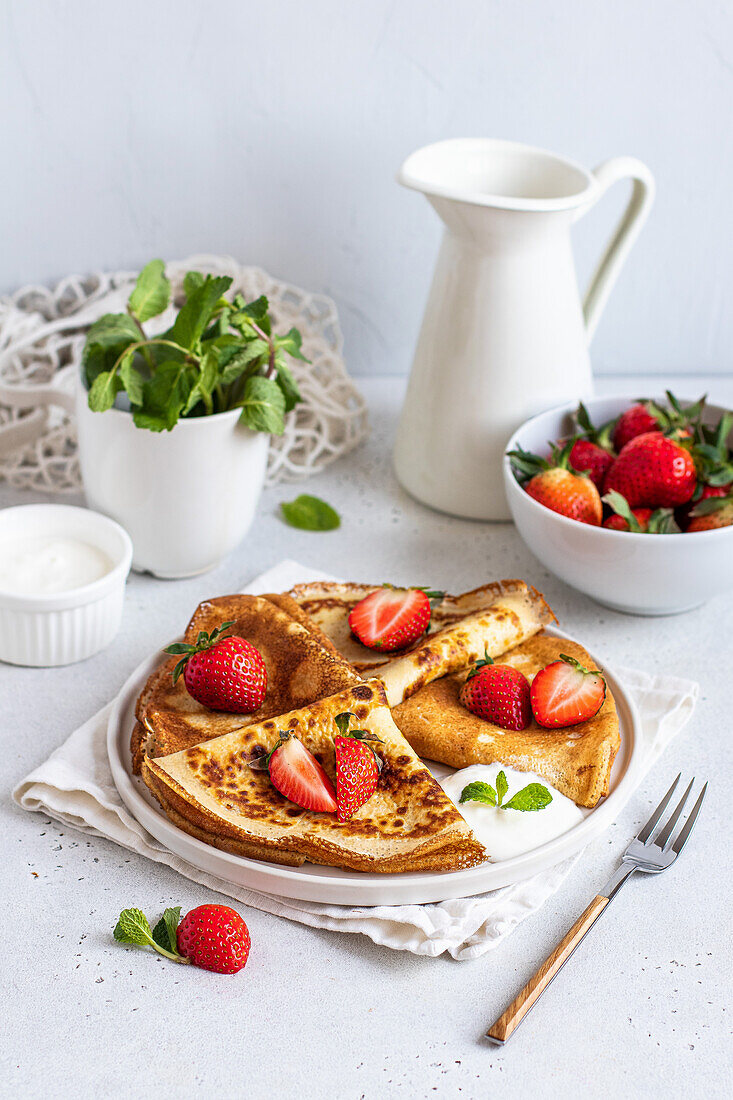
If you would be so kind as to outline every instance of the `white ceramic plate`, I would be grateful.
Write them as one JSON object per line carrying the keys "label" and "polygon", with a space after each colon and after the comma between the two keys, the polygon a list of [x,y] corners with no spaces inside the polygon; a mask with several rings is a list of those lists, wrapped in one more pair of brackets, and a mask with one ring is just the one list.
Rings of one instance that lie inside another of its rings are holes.
{"label": "white ceramic plate", "polygon": [[[635,787],[641,763],[640,722],[633,702],[606,663],[600,662],[618,708],[622,744],[614,762],[609,795],[591,811],[586,811],[583,821],[561,836],[521,856],[456,872],[421,872],[397,874],[358,873],[307,863],[298,868],[252,860],[219,850],[196,839],[171,823],[141,780],[132,774],[129,744],[134,722],[135,703],[146,681],[160,660],[158,653],[138,666],[123,688],[111,712],[108,727],[108,751],[113,777],[123,802],[136,819],[156,840],[197,868],[238,885],[280,897],[310,901],[361,906],[435,902],[477,894],[518,882],[575,854],[612,822]],[[452,771],[444,765],[430,765],[438,779]],[[550,628],[547,633],[568,638],[564,632]]]}

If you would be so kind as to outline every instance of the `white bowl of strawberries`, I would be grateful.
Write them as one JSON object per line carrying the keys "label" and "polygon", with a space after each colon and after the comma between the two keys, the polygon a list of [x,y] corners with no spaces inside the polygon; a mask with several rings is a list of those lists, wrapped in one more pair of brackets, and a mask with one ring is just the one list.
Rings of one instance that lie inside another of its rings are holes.
{"label": "white bowl of strawberries", "polygon": [[733,584],[733,414],[718,406],[676,400],[669,392],[665,398],[643,401],[628,397],[591,398],[581,406],[570,404],[547,411],[525,422],[511,437],[504,460],[505,488],[513,519],[526,545],[549,570],[573,587],[614,610],[643,615],[672,614],[692,609]]}

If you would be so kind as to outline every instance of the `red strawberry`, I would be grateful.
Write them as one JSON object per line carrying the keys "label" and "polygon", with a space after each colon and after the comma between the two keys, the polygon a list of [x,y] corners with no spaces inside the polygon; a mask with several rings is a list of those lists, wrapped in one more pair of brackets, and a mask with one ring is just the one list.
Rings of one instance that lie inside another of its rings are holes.
{"label": "red strawberry", "polygon": [[249,766],[256,770],[268,770],[272,784],[283,796],[302,808],[322,812],[337,812],[337,802],[333,784],[321,764],[292,732],[280,730],[278,741],[271,751],[249,761]]}
{"label": "red strawberry", "polygon": [[628,503],[624,497],[613,489],[601,499],[613,509],[614,513],[604,521],[603,526],[609,529],[639,533],[657,534],[662,533],[679,533],[680,529],[675,520],[673,509],[663,508],[655,510],[643,507],[630,509]]}
{"label": "red strawberry", "polygon": [[508,453],[513,469],[521,481],[529,478],[524,487],[527,493],[544,506],[564,516],[592,525],[600,525],[602,518],[602,505],[597,488],[586,474],[573,473],[569,468],[569,458],[573,445],[573,440],[567,442],[561,452],[553,445],[551,459],[547,460],[525,451],[520,447]]}
{"label": "red strawberry", "polygon": [[405,647],[418,639],[428,627],[431,616],[430,599],[439,597],[444,594],[418,588],[402,589],[385,586],[371,593],[354,606],[348,616],[349,628],[361,643],[369,648],[390,651]]}
{"label": "red strawberry", "polygon": [[485,657],[476,664],[460,689],[460,703],[474,714],[504,729],[523,730],[531,723],[530,685],[526,677],[512,665],[494,664],[486,651]]}
{"label": "red strawberry", "polygon": [[560,660],[551,663],[535,675],[531,687],[531,701],[532,711],[538,724],[546,728],[557,728],[571,726],[589,720],[599,711],[604,702],[606,690],[605,680],[599,671],[586,669],[574,658],[561,654]]}
{"label": "red strawberry", "polygon": [[183,656],[174,669],[173,676],[174,684],[183,671],[185,685],[190,695],[200,703],[210,709],[235,713],[253,713],[263,704],[267,686],[267,673],[264,661],[258,650],[246,640],[237,636],[222,637],[223,632],[234,624],[227,621],[209,635],[201,630],[195,644],[177,643],[165,649],[167,653]]}
{"label": "red strawberry", "polygon": [[614,460],[614,456],[608,451],[590,440],[579,438],[573,444],[569,457],[569,462],[573,469],[579,472],[586,472],[596,486],[600,490],[607,472]]}
{"label": "red strawberry", "polygon": [[613,441],[615,449],[620,452],[630,440],[642,434],[654,431],[661,431],[662,427],[656,415],[651,412],[646,403],[637,403],[620,415],[613,432]]}
{"label": "red strawberry", "polygon": [[250,947],[250,936],[246,923],[236,911],[228,906],[216,904],[205,904],[192,909],[181,921],[177,930],[177,943],[179,954],[189,958],[194,965],[207,970],[228,974],[236,973],[246,965]]}
{"label": "red strawberry", "polygon": [[701,485],[699,484],[690,502],[678,509],[678,521],[683,528],[687,529],[693,510],[697,504],[705,500],[725,497],[729,495],[733,492],[733,482],[728,484],[717,486],[707,484]]}
{"label": "red strawberry", "polygon": [[710,498],[703,504],[696,505],[691,514],[692,518],[686,529],[687,533],[705,531],[733,525],[733,494],[726,497]]}
{"label": "red strawberry", "polygon": [[368,742],[377,741],[381,743],[381,739],[363,730],[354,729],[349,731],[349,721],[355,716],[348,711],[335,716],[335,721],[340,733],[334,740],[336,766],[337,816],[338,821],[347,821],[372,797],[377,787],[382,761]]}
{"label": "red strawberry", "polygon": [[694,461],[689,451],[675,441],[656,431],[639,435],[626,444],[607,474],[604,486],[605,491],[615,490],[625,497],[630,507],[675,507],[685,503],[692,497],[696,484],[696,473]]}

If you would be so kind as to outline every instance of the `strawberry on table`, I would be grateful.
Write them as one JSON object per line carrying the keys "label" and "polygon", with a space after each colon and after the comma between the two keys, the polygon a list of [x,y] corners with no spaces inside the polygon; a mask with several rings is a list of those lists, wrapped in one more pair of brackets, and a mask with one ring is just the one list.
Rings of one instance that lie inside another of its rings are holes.
{"label": "strawberry on table", "polygon": [[349,712],[343,712],[334,718],[339,733],[334,739],[336,767],[337,820],[347,821],[375,794],[382,765],[381,759],[369,742],[374,741],[381,743],[381,739],[375,735],[359,729],[349,730],[350,720],[356,716]]}
{"label": "strawberry on table", "polygon": [[486,650],[484,658],[478,661],[462,686],[459,697],[461,704],[474,714],[504,729],[523,730],[531,723],[530,685],[526,677],[517,669],[510,665],[494,663]]}
{"label": "strawberry on table", "polygon": [[180,954],[191,961],[197,967],[220,973],[231,974],[240,971],[246,964],[250,948],[250,935],[246,924],[239,914],[229,906],[214,904],[204,904],[189,911],[179,924],[177,931],[177,946]]}
{"label": "strawberry on table", "polygon": [[521,480],[529,479],[524,485],[526,492],[542,505],[566,517],[597,526],[601,524],[603,514],[600,496],[596,486],[587,474],[575,472],[569,468],[569,458],[573,445],[573,440],[567,442],[561,451],[553,446],[551,459],[547,460],[524,450],[519,446],[516,451],[508,453],[513,468]]}
{"label": "strawberry on table", "polygon": [[623,496],[631,507],[676,507],[690,500],[695,490],[697,478],[694,460],[689,450],[679,442],[665,436],[660,430],[636,436],[623,449],[611,467],[606,477],[604,487],[606,493],[614,489]]}
{"label": "strawberry on table", "polygon": [[561,654],[560,659],[549,664],[534,677],[531,687],[531,708],[537,723],[546,728],[560,728],[574,725],[589,720],[599,711],[605,699],[606,683],[599,670],[588,670],[572,657]]}
{"label": "strawberry on table", "polygon": [[333,784],[321,764],[292,732],[280,730],[278,741],[271,751],[250,760],[249,766],[256,770],[268,770],[272,784],[284,797],[304,809],[322,812],[336,813],[338,807]]}
{"label": "strawberry on table", "polygon": [[421,588],[401,589],[386,585],[371,593],[355,605],[349,613],[348,620],[351,631],[362,644],[372,649],[391,651],[410,645],[424,634],[428,627],[432,613],[431,599],[441,598],[443,593]]}
{"label": "strawberry on table", "polygon": [[195,644],[175,643],[164,651],[174,655],[183,655],[173,671],[173,683],[183,673],[186,689],[193,698],[210,709],[235,713],[254,713],[264,702],[267,685],[267,673],[264,661],[258,650],[246,640],[237,636],[223,636],[225,631],[233,626],[233,622],[226,622],[209,634],[201,630]]}

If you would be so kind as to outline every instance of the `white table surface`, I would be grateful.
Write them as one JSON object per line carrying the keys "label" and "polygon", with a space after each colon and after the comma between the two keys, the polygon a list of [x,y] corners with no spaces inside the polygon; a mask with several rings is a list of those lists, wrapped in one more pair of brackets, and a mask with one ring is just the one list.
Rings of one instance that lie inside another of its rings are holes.
{"label": "white table surface", "polygon": [[[599,607],[546,573],[509,525],[458,521],[430,511],[409,499],[394,481],[389,455],[404,383],[385,379],[362,384],[371,406],[372,437],[358,451],[301,487],[281,486],[265,492],[251,537],[223,565],[206,576],[176,583],[131,576],[121,634],[106,651],[85,663],[52,671],[0,666],[1,810],[4,840],[3,987],[0,1095],[18,1097],[173,1097],[196,1096],[332,1098],[451,1097],[631,1097],[731,1095],[731,890],[731,643],[733,591],[684,616],[658,619],[631,618]],[[232,978],[173,965],[143,950],[117,945],[110,934],[121,908],[135,904],[154,916],[168,905],[228,900],[141,858],[17,808],[8,801],[11,787],[116,691],[143,656],[180,631],[199,599],[232,591],[285,556],[357,580],[431,583],[456,592],[505,576],[526,578],[542,589],[565,628],[612,661],[699,679],[702,697],[692,723],[652,771],[615,826],[593,844],[558,893],[493,952],[474,962],[422,958],[377,947],[364,937],[313,930],[251,909],[243,911],[254,943],[247,968]],[[664,877],[632,879],[507,1047],[500,1051],[481,1040],[484,1032],[606,880],[627,841],[680,769],[712,780],[706,806],[684,857]],[[276,517],[277,506],[303,488],[327,498],[344,516],[339,532],[316,534],[289,529]],[[600,380],[599,391],[642,393],[662,388],[637,378]],[[709,380],[710,399],[733,406],[733,379]],[[0,487],[2,506],[42,498]],[[683,396],[696,396],[708,381],[676,384]]]}

